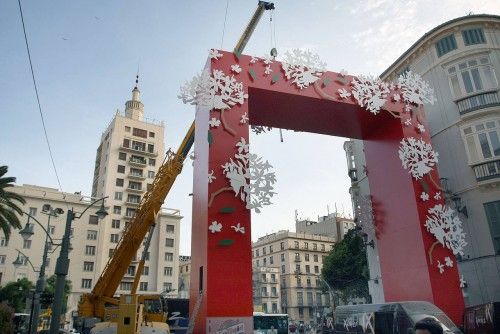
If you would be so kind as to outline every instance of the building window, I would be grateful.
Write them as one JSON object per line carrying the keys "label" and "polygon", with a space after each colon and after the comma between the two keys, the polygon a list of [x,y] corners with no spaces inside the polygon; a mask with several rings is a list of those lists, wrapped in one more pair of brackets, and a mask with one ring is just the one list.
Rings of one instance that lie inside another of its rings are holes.
{"label": "building window", "polygon": [[122,140],[124,141],[123,142],[122,146],[128,148],[130,147],[130,140],[126,138]]}
{"label": "building window", "polygon": [[155,166],[156,160],[151,158],[149,160],[149,166]]}
{"label": "building window", "polygon": [[[500,120],[496,119],[492,119],[488,120],[482,120],[481,122],[477,122],[462,128],[462,134],[469,160],[470,163],[472,164],[488,160],[498,159],[500,155]],[[495,173],[497,171],[491,171]]]}
{"label": "building window", "polygon": [[148,178],[149,178],[153,179],[155,176],[155,172],[153,171],[148,171]]}
{"label": "building window", "polygon": [[269,264],[272,264],[270,265],[274,264],[273,260],[273,256],[270,256],[269,259]]}
{"label": "building window", "polygon": [[129,266],[127,269],[127,275],[131,276],[135,276],[136,267],[134,266]]}
{"label": "building window", "polygon": [[297,302],[299,306],[302,306],[303,304],[303,292],[297,292]]}
{"label": "building window", "polygon": [[295,272],[298,273],[300,273],[300,264],[296,264]]}
{"label": "building window", "polygon": [[113,213],[116,214],[121,214],[121,206],[114,206],[113,209]]}
{"label": "building window", "polygon": [[173,253],[167,252],[165,254],[165,261],[172,262],[173,260]]}
{"label": "building window", "polygon": [[286,243],[282,242],[280,244],[280,249],[283,250],[285,249],[285,244]]}
{"label": "building window", "polygon": [[138,190],[142,190],[142,183],[139,182],[129,181],[129,185],[128,187],[129,189]]}
{"label": "building window", "polygon": [[123,192],[115,192],[115,200],[122,200],[123,196]]}
{"label": "building window", "polygon": [[315,243],[313,243],[313,250],[317,250],[317,244]]}
{"label": "building window", "polygon": [[490,233],[492,238],[494,248],[497,255],[500,255],[500,201],[494,201],[496,202],[485,203],[484,206],[486,213],[486,215],[490,229]]}
{"label": "building window", "polygon": [[48,230],[49,234],[54,235],[55,233],[55,226],[53,225],[49,225]]}
{"label": "building window", "polygon": [[121,282],[120,285],[120,290],[129,291],[132,289],[132,282]]}
{"label": "building window", "polygon": [[119,160],[126,161],[126,153],[122,152],[119,152]]}
{"label": "building window", "polygon": [[125,166],[121,165],[118,165],[117,168],[117,172],[120,173],[125,173]]}
{"label": "building window", "polygon": [[276,274],[271,274],[271,282],[276,282]]}
{"label": "building window", "polygon": [[470,94],[494,89],[498,87],[498,83],[494,68],[491,64],[490,60],[488,56],[480,56],[482,57],[469,59],[458,63],[447,68],[450,85],[454,97],[458,99]]}
{"label": "building window", "polygon": [[99,231],[93,230],[88,230],[87,233],[87,240],[97,240],[97,232]]}
{"label": "building window", "polygon": [[6,255],[0,255],[0,264],[3,265],[5,264],[6,259]]}
{"label": "building window", "polygon": [[269,247],[269,252],[272,253],[273,253],[273,247],[271,244]]}
{"label": "building window", "polygon": [[112,228],[116,228],[116,229],[120,228],[120,220],[115,220],[114,218],[112,221]]}
{"label": "building window", "polygon": [[172,283],[171,283],[165,282],[167,283],[163,283],[163,290],[167,292],[170,292],[172,289]]}
{"label": "building window", "polygon": [[265,258],[263,258],[263,266],[266,266],[267,264],[267,259]]}
{"label": "building window", "polygon": [[87,255],[94,256],[95,254],[96,247],[95,246],[91,246],[87,245],[85,249],[85,255]]}
{"label": "building window", "polygon": [[32,240],[23,240],[23,249],[29,249],[31,248]]}
{"label": "building window", "polygon": [[132,134],[135,136],[143,138],[147,138],[148,131],[141,129],[137,128],[133,128],[133,130]]}
{"label": "building window", "polygon": [[150,257],[150,252],[148,252],[150,251],[146,252],[145,257],[145,261],[149,261]]}
{"label": "building window", "polygon": [[147,276],[149,275],[149,268],[148,266],[144,266],[143,269],[142,275]]}
{"label": "building window", "polygon": [[33,207],[30,207],[29,210],[29,214],[32,216],[36,216],[37,212],[37,208]]}
{"label": "building window", "polygon": [[89,219],[88,223],[92,225],[97,225],[98,223],[98,216],[96,215],[89,215]]}
{"label": "building window", "polygon": [[166,226],[166,232],[169,233],[174,233],[174,225],[168,224]]}
{"label": "building window", "polygon": [[259,251],[257,248],[256,253],[256,257],[257,257],[261,256],[259,255]]}
{"label": "building window", "polygon": [[439,57],[440,57],[449,52],[453,50],[457,49],[457,46],[455,38],[453,34],[440,39],[436,44],[436,48],[438,56]]}
{"label": "building window", "polygon": [[167,276],[172,276],[173,270],[173,268],[171,267],[164,267],[164,275]]}
{"label": "building window", "polygon": [[119,239],[119,235],[117,234],[110,234],[110,242],[113,243],[118,243]]}
{"label": "building window", "polygon": [[148,289],[148,282],[140,282],[139,289],[141,291],[147,291]]}
{"label": "building window", "polygon": [[115,251],[115,249],[109,249],[108,255],[110,258],[114,255]]}
{"label": "building window", "polygon": [[[300,307],[298,308],[299,318],[303,318],[304,316],[304,311],[302,307]],[[299,304],[302,305],[303,305],[303,303]]]}
{"label": "building window", "polygon": [[308,249],[308,242],[304,242],[304,249]]}
{"label": "building window", "polygon": [[314,266],[314,271],[316,274],[319,273],[319,266]]}
{"label": "building window", "polygon": [[90,289],[92,285],[92,279],[82,279],[81,288],[84,289]]}
{"label": "building window", "polygon": [[149,136],[150,138],[154,138],[155,137],[155,133],[153,132],[149,132]]}
{"label": "building window", "polygon": [[147,183],[146,188],[147,191],[150,191],[152,188],[152,184],[151,183]]}
{"label": "building window", "polygon": [[256,266],[259,267],[260,265],[259,260],[256,261]]}
{"label": "building window", "polygon": [[3,238],[0,238],[0,247],[4,247],[8,246],[8,241],[5,237],[1,237]]}
{"label": "building window", "polygon": [[482,29],[481,28],[477,28],[475,29],[470,29],[464,30],[462,31],[462,35],[464,42],[466,46],[477,44],[482,44],[486,43],[485,37]]}
{"label": "building window", "polygon": [[298,241],[294,241],[294,246],[297,250],[299,247],[299,242]]}
{"label": "building window", "polygon": [[131,218],[135,215],[136,211],[136,209],[132,208],[126,208],[126,217],[130,217]]}
{"label": "building window", "polygon": [[313,258],[314,262],[318,262],[318,255],[315,254],[314,256],[313,254]]}
{"label": "building window", "polygon": [[321,244],[321,251],[325,251],[325,245],[323,244]]}
{"label": "building window", "polygon": [[94,262],[91,262],[85,261],[83,265],[83,271],[92,272],[94,269]]}
{"label": "building window", "polygon": [[285,271],[285,265],[282,265],[281,267],[281,271],[284,275]]}
{"label": "building window", "polygon": [[174,247],[174,239],[168,238],[166,238],[165,242],[165,246],[168,247]]}
{"label": "building window", "polygon": [[281,255],[281,261],[284,262],[285,260],[285,255],[283,252]]}
{"label": "building window", "polygon": [[116,186],[123,187],[124,183],[124,179],[118,178],[116,180]]}
{"label": "building window", "polygon": [[132,127],[126,126],[125,127],[125,132],[130,132],[131,128]]}
{"label": "building window", "polygon": [[148,144],[148,152],[150,153],[154,153],[154,144]]}
{"label": "building window", "polygon": [[295,261],[300,261],[300,253],[296,252],[298,253],[295,253]]}
{"label": "building window", "polygon": [[264,255],[268,254],[266,253],[266,249],[264,246],[262,249],[262,254]]}
{"label": "building window", "polygon": [[305,268],[306,273],[309,274],[310,272],[310,265],[306,265]]}

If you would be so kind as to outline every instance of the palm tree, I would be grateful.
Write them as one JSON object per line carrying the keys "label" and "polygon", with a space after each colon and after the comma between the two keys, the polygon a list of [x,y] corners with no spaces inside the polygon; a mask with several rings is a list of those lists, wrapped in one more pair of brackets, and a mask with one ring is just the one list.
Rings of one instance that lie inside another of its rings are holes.
{"label": "palm tree", "polygon": [[16,214],[22,215],[23,213],[22,209],[14,202],[18,202],[21,204],[25,204],[26,202],[24,198],[17,194],[6,190],[7,188],[12,187],[14,182],[16,181],[16,177],[4,177],[8,170],[8,166],[0,166],[0,228],[3,232],[6,239],[10,239],[9,238],[11,231],[11,227],[17,228],[21,228],[21,224],[17,215]]}

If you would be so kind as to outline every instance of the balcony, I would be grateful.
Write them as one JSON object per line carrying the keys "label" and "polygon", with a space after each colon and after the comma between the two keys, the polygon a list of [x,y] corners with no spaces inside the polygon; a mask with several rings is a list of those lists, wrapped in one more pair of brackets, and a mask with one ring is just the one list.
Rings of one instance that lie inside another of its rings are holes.
{"label": "balcony", "polygon": [[143,193],[146,191],[142,188],[130,187],[128,187],[125,189],[131,192],[139,193]]}
{"label": "balcony", "polygon": [[129,158],[131,159],[128,160],[131,165],[141,167],[146,167],[147,165],[147,163],[146,159]]}
{"label": "balcony", "polygon": [[147,179],[146,178],[146,176],[142,174],[134,173],[129,173],[128,176],[130,179],[143,180]]}
{"label": "balcony", "polygon": [[127,200],[125,203],[129,206],[138,207],[140,206],[140,202],[131,202]]}
{"label": "balcony", "polygon": [[133,147],[132,145],[127,146],[122,143],[122,144],[120,147],[122,150],[134,153],[136,153],[155,157],[159,155],[158,154],[157,150],[150,151],[146,150],[143,150],[142,147],[138,146]]}
{"label": "balcony", "polygon": [[487,162],[474,166],[473,167],[474,172],[476,179],[478,182],[485,181],[497,178],[500,178],[500,160],[496,160],[498,161],[493,161]]}
{"label": "balcony", "polygon": [[456,101],[459,111],[460,115],[464,115],[466,114],[480,109],[497,106],[500,106],[500,99],[497,91],[492,91],[488,92],[484,92],[471,96]]}

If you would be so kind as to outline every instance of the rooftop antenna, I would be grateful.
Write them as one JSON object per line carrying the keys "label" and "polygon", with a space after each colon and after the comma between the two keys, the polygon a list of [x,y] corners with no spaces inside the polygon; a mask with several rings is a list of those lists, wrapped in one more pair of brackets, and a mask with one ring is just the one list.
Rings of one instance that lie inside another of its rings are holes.
{"label": "rooftop antenna", "polygon": [[139,65],[138,63],[136,78],[135,82],[135,86],[134,89],[138,89],[138,84],[139,80],[138,82],[139,76]]}
{"label": "rooftop antenna", "polygon": [[345,217],[345,214],[344,203],[342,203],[342,217]]}
{"label": "rooftop antenna", "polygon": [[329,206],[327,203],[327,215],[329,216],[330,215]]}
{"label": "rooftop antenna", "polygon": [[338,209],[337,211],[337,205],[335,201],[335,216],[337,216]]}
{"label": "rooftop antenna", "polygon": [[298,222],[298,211],[299,210],[295,209],[295,221]]}

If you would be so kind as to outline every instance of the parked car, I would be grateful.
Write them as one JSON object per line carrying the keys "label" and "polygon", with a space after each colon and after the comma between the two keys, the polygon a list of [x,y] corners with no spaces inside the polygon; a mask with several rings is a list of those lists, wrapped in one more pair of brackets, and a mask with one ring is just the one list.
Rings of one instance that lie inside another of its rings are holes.
{"label": "parked car", "polygon": [[470,334],[493,334],[500,333],[500,302],[492,302],[484,304],[478,305],[466,308],[464,315],[464,329],[465,333]]}
{"label": "parked car", "polygon": [[439,321],[443,329],[445,334],[463,334],[460,330],[444,312],[434,305],[428,302],[415,301],[413,302],[406,302],[375,304],[365,304],[342,306],[338,306],[335,310],[333,325],[334,324],[334,334],[387,334],[414,333],[413,329],[416,322],[427,317],[431,317]]}

